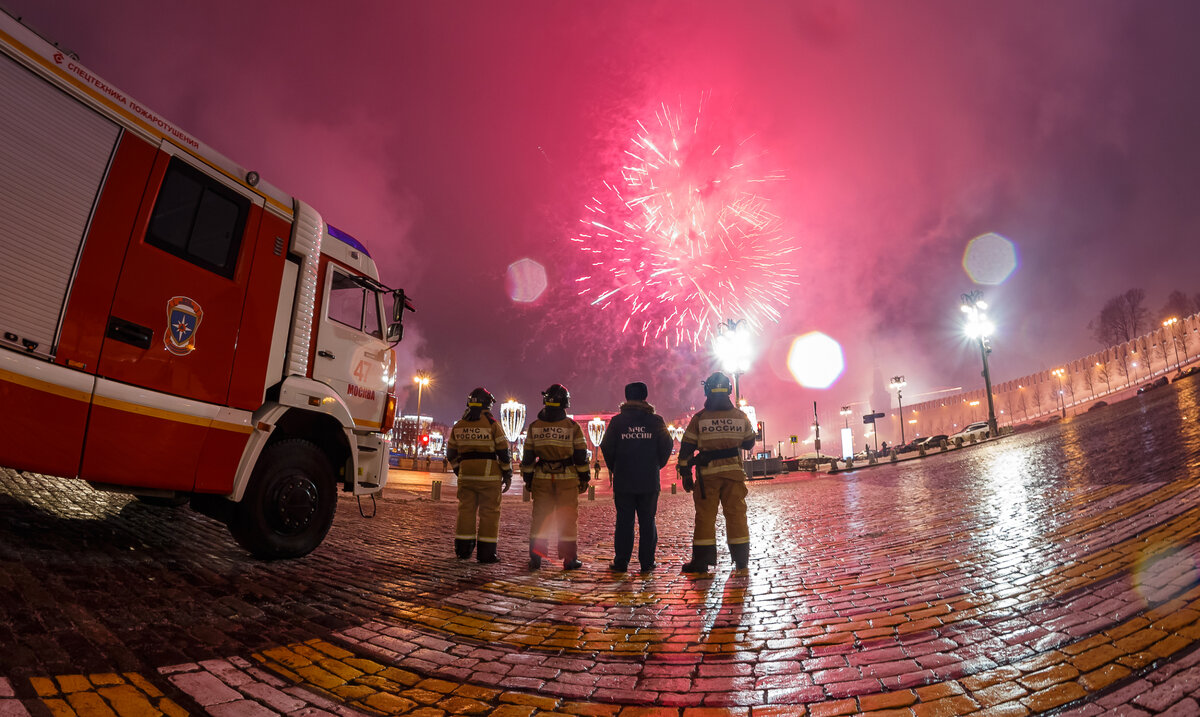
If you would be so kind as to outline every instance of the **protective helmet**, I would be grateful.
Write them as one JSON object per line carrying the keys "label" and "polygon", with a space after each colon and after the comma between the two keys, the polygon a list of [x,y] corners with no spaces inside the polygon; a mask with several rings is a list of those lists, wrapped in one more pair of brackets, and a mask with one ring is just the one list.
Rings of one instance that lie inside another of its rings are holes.
{"label": "protective helmet", "polygon": [[716,394],[729,394],[732,389],[732,384],[729,378],[724,374],[720,372],[715,372],[703,381],[703,386],[706,397]]}
{"label": "protective helmet", "polygon": [[562,384],[553,384],[547,390],[542,393],[544,406],[565,408],[569,406],[570,397],[567,389]]}
{"label": "protective helmet", "polygon": [[487,411],[495,402],[494,396],[484,388],[479,387],[470,392],[467,398],[467,407],[480,407]]}

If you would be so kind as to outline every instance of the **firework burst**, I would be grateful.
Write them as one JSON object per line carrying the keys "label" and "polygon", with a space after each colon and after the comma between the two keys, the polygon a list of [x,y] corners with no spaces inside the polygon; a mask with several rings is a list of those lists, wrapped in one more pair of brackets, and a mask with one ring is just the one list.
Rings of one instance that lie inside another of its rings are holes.
{"label": "firework burst", "polygon": [[578,233],[572,238],[590,258],[590,270],[576,280],[584,297],[595,307],[626,312],[623,330],[641,333],[643,343],[699,346],[726,318],[741,318],[758,331],[767,321],[777,321],[798,278],[790,262],[794,248],[782,232],[782,220],[770,211],[769,201],[759,191],[764,183],[783,180],[781,173],[759,173],[755,168],[761,158],[751,152],[751,138],[726,142],[718,122],[707,122],[702,109],[685,123],[682,113],[662,104],[649,128],[641,122],[627,149],[619,180],[604,182],[605,191],[587,203]]}

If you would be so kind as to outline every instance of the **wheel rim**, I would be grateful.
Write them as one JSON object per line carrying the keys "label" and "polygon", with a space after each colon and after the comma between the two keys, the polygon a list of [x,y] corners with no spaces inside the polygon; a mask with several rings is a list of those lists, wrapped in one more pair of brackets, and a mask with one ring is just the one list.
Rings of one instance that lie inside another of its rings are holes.
{"label": "wheel rim", "polygon": [[292,535],[302,532],[308,527],[317,511],[319,504],[319,490],[314,481],[306,475],[296,474],[281,480],[272,492],[268,517],[274,529],[280,533]]}

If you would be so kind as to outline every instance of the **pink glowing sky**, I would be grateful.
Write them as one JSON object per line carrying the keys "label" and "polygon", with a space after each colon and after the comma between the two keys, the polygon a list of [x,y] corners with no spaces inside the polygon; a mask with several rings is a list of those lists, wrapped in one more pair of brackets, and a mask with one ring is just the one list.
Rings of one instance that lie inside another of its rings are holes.
{"label": "pink glowing sky", "polygon": [[[408,289],[418,306],[401,347],[402,380],[419,368],[433,374],[421,408],[441,422],[455,419],[474,385],[533,404],[552,381],[567,384],[580,414],[614,409],[628,380],[648,381],[652,400],[670,420],[702,402],[698,382],[715,367],[709,353],[648,345],[620,330],[622,317],[598,312],[575,294],[582,257],[570,243],[585,203],[599,191],[635,126],[663,101],[687,104],[707,92],[788,178],[772,190],[772,205],[801,249],[793,255],[800,279],[778,324],[768,326],[742,388],[774,435],[806,432],[814,399],[826,414],[851,401],[887,411],[889,377],[907,375],[906,402],[944,387],[981,388],[979,357],[961,338],[960,293],[983,289],[998,328],[991,368],[996,382],[1015,378],[1097,350],[1086,327],[1108,297],[1132,287],[1145,287],[1152,311],[1176,288],[1195,294],[1200,175],[1200,46],[1194,40],[1200,6],[1191,2],[692,2],[256,2],[212,0],[201,5],[134,1],[7,0],[7,9],[78,55],[87,67],[269,181],[317,207],[329,222],[361,239],[375,255],[386,283]],[[801,389],[789,376],[787,350],[793,338],[816,330],[836,339],[845,353],[845,372],[828,390]],[[991,231],[1015,243],[1021,265],[1002,286],[976,286],[961,268],[966,242]],[[548,289],[532,304],[511,302],[505,276],[507,265],[528,256],[547,267]]]}

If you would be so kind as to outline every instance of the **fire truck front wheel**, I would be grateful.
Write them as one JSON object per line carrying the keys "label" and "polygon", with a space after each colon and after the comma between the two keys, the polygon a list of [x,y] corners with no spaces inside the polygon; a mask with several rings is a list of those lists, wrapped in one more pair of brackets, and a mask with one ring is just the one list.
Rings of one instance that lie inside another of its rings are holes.
{"label": "fire truck front wheel", "polygon": [[273,444],[264,450],[256,466],[242,501],[235,505],[228,525],[236,541],[255,556],[264,559],[294,558],[306,555],[319,545],[331,526],[337,502],[334,472],[326,455],[314,443],[301,439],[292,439]]}

